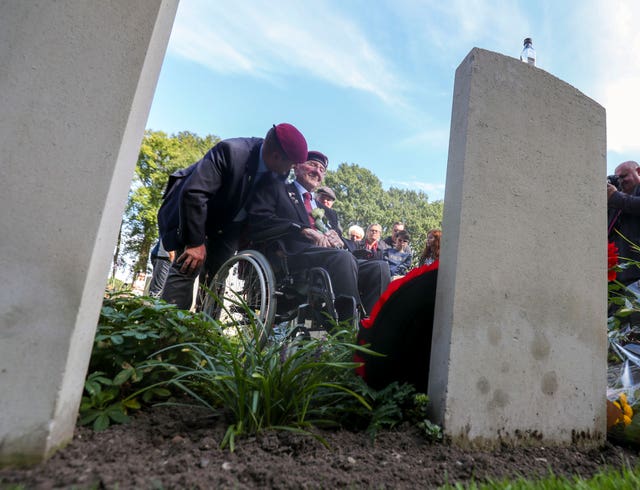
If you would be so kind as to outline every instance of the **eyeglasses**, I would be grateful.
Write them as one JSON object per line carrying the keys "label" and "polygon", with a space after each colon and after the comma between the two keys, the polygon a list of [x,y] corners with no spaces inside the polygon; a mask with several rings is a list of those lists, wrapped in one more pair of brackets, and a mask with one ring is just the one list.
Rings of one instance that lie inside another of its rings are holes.
{"label": "eyeglasses", "polygon": [[375,229],[370,229],[369,231],[373,233],[381,233],[381,230]]}
{"label": "eyeglasses", "polygon": [[409,240],[403,239],[399,240],[401,243],[409,243]]}

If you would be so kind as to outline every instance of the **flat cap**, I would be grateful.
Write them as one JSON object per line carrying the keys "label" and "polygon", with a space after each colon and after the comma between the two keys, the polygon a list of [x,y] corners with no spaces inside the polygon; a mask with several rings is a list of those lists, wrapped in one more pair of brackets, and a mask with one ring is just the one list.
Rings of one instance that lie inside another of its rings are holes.
{"label": "flat cap", "polygon": [[316,161],[322,164],[325,168],[325,170],[328,166],[329,160],[328,162],[328,157],[326,156],[322,153],[318,151],[309,151],[306,160],[307,161],[311,160]]}
{"label": "flat cap", "polygon": [[325,186],[320,186],[322,187],[318,187],[315,191],[316,195],[321,194],[323,194],[327,196],[332,200],[336,200],[336,196],[334,191],[329,187]]}
{"label": "flat cap", "polygon": [[300,131],[292,125],[287,123],[281,123],[274,126],[275,133],[279,143],[287,157],[294,163],[302,163],[306,161],[308,149],[306,140]]}

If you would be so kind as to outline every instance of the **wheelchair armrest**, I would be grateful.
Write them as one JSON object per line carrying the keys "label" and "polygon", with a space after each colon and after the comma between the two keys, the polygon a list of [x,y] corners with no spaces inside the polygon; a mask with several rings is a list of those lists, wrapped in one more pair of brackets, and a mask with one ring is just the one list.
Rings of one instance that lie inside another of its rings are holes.
{"label": "wheelchair armrest", "polygon": [[302,227],[296,223],[285,223],[287,224],[277,225],[270,228],[271,229],[250,233],[250,238],[252,242],[260,244],[268,243],[281,238],[293,232],[298,232]]}

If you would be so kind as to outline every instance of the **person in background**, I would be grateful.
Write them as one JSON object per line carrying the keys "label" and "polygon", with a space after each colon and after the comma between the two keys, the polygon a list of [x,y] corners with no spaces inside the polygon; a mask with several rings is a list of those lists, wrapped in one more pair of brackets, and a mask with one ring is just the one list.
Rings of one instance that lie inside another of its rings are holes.
{"label": "person in background", "polygon": [[364,237],[364,232],[363,228],[358,225],[353,225],[349,227],[348,232],[349,239],[357,242],[362,240]]}
{"label": "person in background", "polygon": [[332,208],[336,198],[335,192],[329,187],[325,186],[321,186],[316,189],[314,193],[315,195],[315,199],[323,205],[328,208]]}
{"label": "person in background", "polygon": [[[384,239],[384,242],[390,247],[394,247],[396,238],[399,231],[405,230],[405,224],[401,221],[395,221],[392,226],[392,234]],[[407,252],[412,254],[412,251],[408,243],[403,251]]]}
{"label": "person in background", "polygon": [[[330,187],[322,186],[317,188],[314,192],[314,196],[316,201],[321,206],[329,210],[334,213],[336,212],[331,209],[336,199],[335,193]],[[343,231],[336,213],[337,226],[335,229],[338,234],[342,235]]]}
{"label": "person in background", "polygon": [[383,259],[384,251],[390,247],[385,241],[380,239],[382,231],[382,226],[378,223],[373,223],[368,226],[365,235],[364,243],[362,248],[371,252],[374,259]]}
{"label": "person in background", "polygon": [[404,230],[399,230],[396,235],[394,246],[384,251],[384,258],[389,264],[391,280],[394,280],[406,275],[411,267],[412,256],[412,252],[406,252],[405,250],[409,244],[410,240],[410,234]]}
{"label": "person in background", "polygon": [[348,250],[352,252],[357,249],[363,247],[362,240],[364,237],[364,230],[358,225],[351,225],[348,230],[348,239],[345,239],[345,243]]}
{"label": "person in background", "polygon": [[189,309],[193,302],[194,281],[201,275],[213,275],[223,263],[237,251],[239,239],[246,222],[246,210],[257,188],[257,183],[273,173],[285,177],[293,165],[306,161],[308,151],[305,137],[292,124],[282,123],[271,127],[264,138],[236,138],[224,140],[218,143],[198,162],[171,175],[158,216],[160,231],[166,250],[176,250],[176,258],[172,264],[162,294],[162,299],[183,309]]}
{"label": "person in background", "polygon": [[160,238],[152,248],[150,256],[152,265],[152,276],[149,288],[149,296],[155,297],[159,297],[164,286],[171,264],[175,257],[175,253],[172,251],[167,251],[163,246],[162,241]]}
{"label": "person in background", "polygon": [[441,230],[437,229],[433,229],[428,231],[425,247],[421,255],[419,262],[419,266],[425,265],[429,265],[439,260],[440,250],[441,234]]}
{"label": "person in background", "polygon": [[[610,183],[607,184],[608,230],[608,240],[616,245],[620,262],[629,261],[640,261],[640,253],[636,248],[640,243],[640,165],[634,161],[626,161],[617,166],[614,173],[618,177],[620,190]],[[616,279],[624,285],[629,286],[633,284],[637,286],[640,279],[640,268],[629,263],[629,266],[617,272]]]}

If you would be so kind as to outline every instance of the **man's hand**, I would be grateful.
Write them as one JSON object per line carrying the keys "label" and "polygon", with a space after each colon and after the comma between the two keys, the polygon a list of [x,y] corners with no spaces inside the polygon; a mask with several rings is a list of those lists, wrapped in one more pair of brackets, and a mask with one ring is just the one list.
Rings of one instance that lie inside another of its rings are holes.
{"label": "man's hand", "polygon": [[185,249],[178,259],[178,263],[182,263],[180,270],[183,273],[193,274],[197,270],[203,265],[206,257],[206,248],[204,244],[193,247],[185,247]]}
{"label": "man's hand", "polygon": [[323,234],[319,231],[311,228],[304,228],[301,233],[306,238],[313,242],[317,246],[327,248],[344,248],[344,244],[342,240],[335,230],[330,230]]}
{"label": "man's hand", "polygon": [[344,244],[342,240],[338,234],[335,230],[331,229],[325,233],[325,235],[329,241],[331,247],[336,248],[344,248]]}
{"label": "man's hand", "polygon": [[617,192],[617,188],[613,185],[609,183],[607,185],[607,199],[610,199],[612,195],[616,192]]}
{"label": "man's hand", "polygon": [[310,228],[303,228],[301,232],[303,236],[313,242],[317,246],[327,248],[331,248],[332,246],[327,236],[323,234],[317,230]]}

